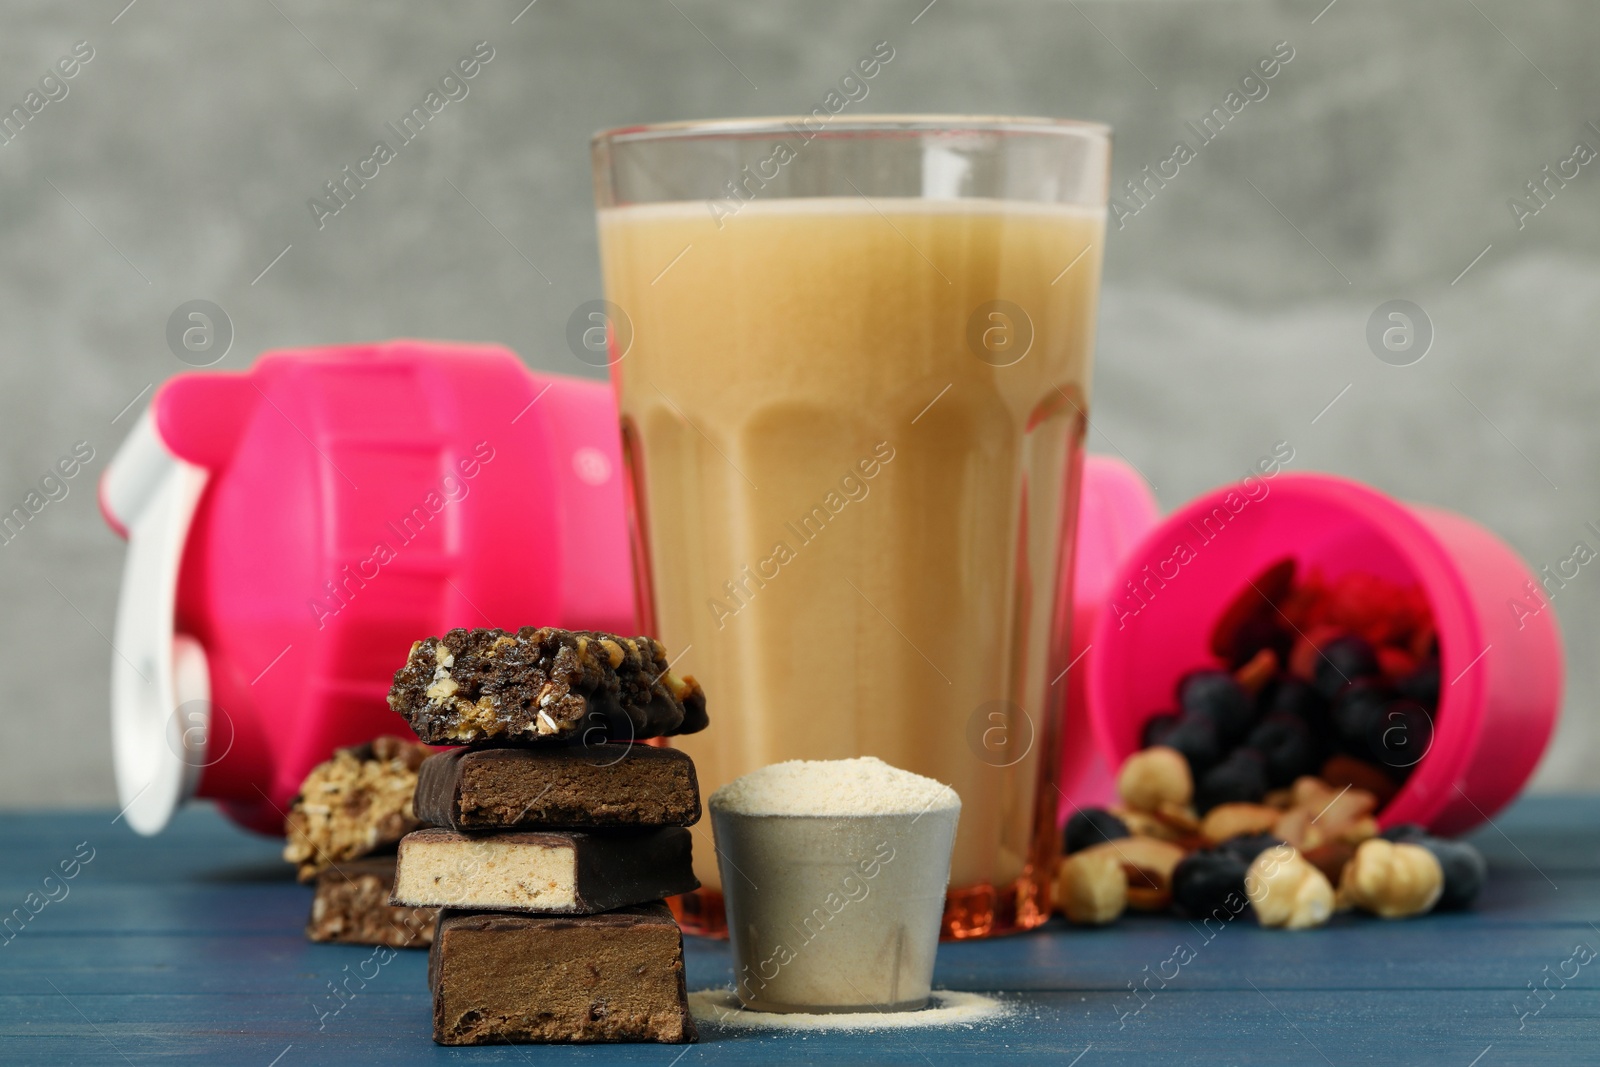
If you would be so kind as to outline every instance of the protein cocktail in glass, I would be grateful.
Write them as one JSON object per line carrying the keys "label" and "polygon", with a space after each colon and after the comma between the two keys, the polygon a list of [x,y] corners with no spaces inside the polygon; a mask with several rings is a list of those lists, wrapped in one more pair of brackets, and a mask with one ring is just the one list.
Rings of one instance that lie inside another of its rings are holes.
{"label": "protein cocktail in glass", "polygon": [[[1047,920],[1054,859],[1057,743],[1070,614],[1070,574],[1108,186],[1109,130],[1099,125],[1054,120],[945,117],[815,117],[694,123],[609,130],[593,142],[606,306],[596,314],[620,404],[642,627],[682,655],[676,669],[697,676],[710,696],[712,728],[676,742],[694,757],[705,793],[770,762],[869,756],[955,786],[963,804],[943,931],[955,938],[1029,928]],[[697,873],[707,888],[679,903],[687,930],[720,932],[719,873],[708,831],[697,835]]]}

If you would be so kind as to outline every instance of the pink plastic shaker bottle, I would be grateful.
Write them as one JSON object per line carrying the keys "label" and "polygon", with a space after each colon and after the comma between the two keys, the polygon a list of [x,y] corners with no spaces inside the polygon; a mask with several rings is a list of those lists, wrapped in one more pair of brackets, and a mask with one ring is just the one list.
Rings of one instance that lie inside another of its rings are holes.
{"label": "pink plastic shaker bottle", "polygon": [[281,833],[283,814],[307,772],[337,747],[405,729],[384,701],[393,674],[415,639],[454,627],[543,625],[630,631],[634,617],[616,415],[610,389],[603,383],[531,373],[504,347],[403,341],[267,353],[244,373],[185,373],[165,383],[105,473],[99,496],[106,520],[130,541],[114,639],[112,699],[116,776],[128,823],[141,833],[157,833],[189,796],[213,797],[235,821],[264,832]]}

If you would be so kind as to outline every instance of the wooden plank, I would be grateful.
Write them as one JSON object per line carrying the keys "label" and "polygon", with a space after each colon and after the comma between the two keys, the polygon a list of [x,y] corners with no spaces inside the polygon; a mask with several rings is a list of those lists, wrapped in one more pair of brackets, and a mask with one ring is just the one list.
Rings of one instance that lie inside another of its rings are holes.
{"label": "wooden plank", "polygon": [[[1150,919],[1096,931],[1056,928],[1024,937],[942,946],[934,975],[939,986],[965,990],[1120,991],[1176,973],[1169,986],[1192,990],[1249,990],[1249,980],[1283,990],[1515,989],[1565,960],[1580,942],[1600,956],[1600,932],[1586,923],[1476,931],[1460,924],[1431,927],[1427,919],[1398,923],[1352,919],[1337,927],[1298,933],[1264,930],[1246,922],[1223,928],[1210,942],[1186,922]],[[285,931],[177,936],[128,931],[116,936],[22,934],[4,948],[0,995],[38,992],[37,974],[49,973],[65,993],[108,995],[127,989],[151,993],[317,993],[329,980],[362,968],[374,951],[368,947],[309,944],[300,934],[298,923]],[[726,943],[690,938],[686,943],[687,974],[694,989],[724,986],[731,980],[731,961]],[[405,952],[383,968],[383,981],[424,987],[425,953]]]}
{"label": "wooden plank", "polygon": [[[1018,1014],[986,1028],[853,1035],[710,1032],[681,1063],[821,1063],[1070,1062],[1092,1044],[1081,1067],[1109,1062],[1179,1064],[1225,1061],[1247,1064],[1393,1062],[1465,1065],[1600,1063],[1600,963],[1589,963],[1562,987],[1575,943],[1600,948],[1600,798],[1528,798],[1475,836],[1493,865],[1489,887],[1477,911],[1395,923],[1345,916],[1325,930],[1290,935],[1239,922],[1212,936],[1176,917],[1132,916],[1104,931],[1053,926],[1033,935],[943,946],[935,980],[942,987],[1006,992]],[[277,856],[282,843],[237,831],[206,806],[195,806],[159,838],[137,838],[109,812],[9,815],[0,825],[0,909],[18,907],[86,840],[95,857],[9,941],[0,934],[0,1062],[126,1063],[135,1058],[293,1065],[322,1062],[640,1063],[669,1067],[681,1051],[656,1047],[437,1049],[429,1040],[425,956],[407,951],[381,967],[343,1008],[328,988],[373,958],[371,948],[310,945],[299,934],[311,897]],[[690,938],[686,951],[691,988],[725,986],[731,977],[726,944]],[[1179,943],[1194,956],[1180,967],[1170,962]],[[1538,1000],[1528,987],[1548,980],[1554,993]]]}
{"label": "wooden plank", "polygon": [[[1277,991],[1163,992],[1136,1015],[1114,993],[1046,993],[1007,998],[1015,1014],[983,1026],[866,1033],[763,1033],[707,1027],[702,1043],[683,1055],[682,1064],[848,1064],[1067,1063],[1088,1048],[1081,1067],[1097,1064],[1316,1064],[1393,1063],[1469,1065],[1488,1049],[1479,1066],[1594,1064],[1600,1023],[1600,988],[1570,989],[1558,993],[1539,1014],[1520,1020],[1506,991],[1416,992],[1400,998],[1386,991]],[[415,1064],[441,1062],[636,1064],[670,1067],[681,1050],[651,1046],[575,1047],[458,1051],[439,1049],[430,1041],[428,999],[422,994],[357,996],[337,1015],[320,1019],[303,997],[288,995],[70,996],[0,997],[0,1054],[17,1062],[126,1063],[145,1057],[211,1063],[268,1063],[292,1045],[277,1067],[316,1063]]]}

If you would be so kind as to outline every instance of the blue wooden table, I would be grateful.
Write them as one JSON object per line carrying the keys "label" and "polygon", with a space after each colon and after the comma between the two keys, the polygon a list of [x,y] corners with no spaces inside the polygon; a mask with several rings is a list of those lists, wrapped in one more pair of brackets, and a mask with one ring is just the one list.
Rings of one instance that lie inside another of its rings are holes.
{"label": "blue wooden table", "polygon": [[[1000,993],[1016,1009],[1009,1018],[977,1028],[801,1035],[707,1029],[695,1047],[641,1046],[438,1048],[431,1043],[425,952],[406,952],[381,965],[367,948],[310,944],[301,936],[311,892],[293,881],[273,842],[236,831],[205,806],[189,808],[157,839],[139,839],[109,813],[0,815],[0,917],[10,913],[0,944],[0,1062],[38,1064],[238,1063],[260,1065],[462,1063],[596,1064],[881,1063],[933,1065],[1011,1061],[1032,1064],[1447,1064],[1459,1067],[1600,1062],[1600,797],[1527,799],[1473,837],[1491,859],[1491,881],[1476,912],[1392,923],[1342,916],[1326,929],[1303,933],[1265,932],[1242,920],[1212,937],[1177,918],[1136,916],[1101,931],[1052,926],[1028,936],[942,946],[936,986]],[[725,944],[689,938],[687,950],[690,989],[726,985],[731,977]],[[357,995],[341,1002],[329,988],[352,972]],[[1154,972],[1157,993],[1136,998],[1130,988]]]}

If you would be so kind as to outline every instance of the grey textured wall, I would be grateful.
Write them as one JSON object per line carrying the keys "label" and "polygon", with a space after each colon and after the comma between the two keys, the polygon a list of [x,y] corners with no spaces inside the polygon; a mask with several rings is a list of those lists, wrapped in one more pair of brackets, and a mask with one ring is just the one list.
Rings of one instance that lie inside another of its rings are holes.
{"label": "grey textured wall", "polygon": [[[1600,227],[1591,163],[1519,227],[1507,200],[1581,141],[1600,147],[1600,10],[1583,0],[1443,2],[1134,0],[745,3],[516,0],[426,6],[148,0],[37,1],[0,12],[0,100],[9,111],[80,40],[94,56],[0,153],[0,493],[8,509],[78,440],[95,448],[90,468],[1,551],[0,805],[106,804],[113,800],[105,692],[121,547],[97,517],[92,484],[144,401],[117,417],[149,385],[183,369],[164,340],[168,314],[190,298],[221,304],[237,332],[223,367],[241,367],[266,347],[418,335],[505,342],[536,366],[585,373],[563,343],[567,314],[599,292],[585,140],[597,128],[639,121],[808,111],[873,41],[890,40],[897,56],[871,86],[871,111],[1065,114],[1114,124],[1118,183],[1157,162],[1281,40],[1295,56],[1254,100],[1117,229],[1108,248],[1092,447],[1122,452],[1149,477],[1166,507],[1238,474],[1280,438],[1294,443],[1297,467],[1333,470],[1476,517],[1541,566],[1566,556],[1600,513],[1600,377],[1592,370]],[[1586,571],[1556,598],[1572,665],[1566,719],[1538,780],[1545,787],[1588,787],[1600,739],[1594,642],[1600,578]],[[306,202],[481,40],[496,50],[486,69],[346,208],[318,229]],[[1370,313],[1395,297],[1420,304],[1437,334],[1425,360],[1405,368],[1379,362],[1363,337]]]}

